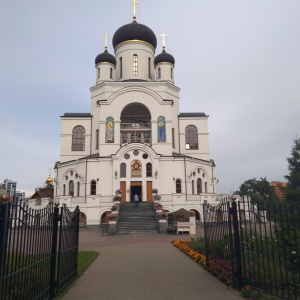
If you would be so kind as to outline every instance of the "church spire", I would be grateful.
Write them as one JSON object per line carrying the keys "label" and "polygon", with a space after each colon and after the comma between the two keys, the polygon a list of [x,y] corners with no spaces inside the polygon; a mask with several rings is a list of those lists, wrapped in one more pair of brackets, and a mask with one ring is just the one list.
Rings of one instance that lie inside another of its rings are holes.
{"label": "church spire", "polygon": [[108,33],[104,33],[104,42],[105,50],[107,50],[108,44]]}
{"label": "church spire", "polygon": [[162,37],[162,47],[164,51],[165,49],[165,38],[168,36],[164,33],[163,32],[160,36]]}
{"label": "church spire", "polygon": [[136,21],[136,5],[139,3],[135,0],[132,0],[131,4],[133,5],[133,21]]}

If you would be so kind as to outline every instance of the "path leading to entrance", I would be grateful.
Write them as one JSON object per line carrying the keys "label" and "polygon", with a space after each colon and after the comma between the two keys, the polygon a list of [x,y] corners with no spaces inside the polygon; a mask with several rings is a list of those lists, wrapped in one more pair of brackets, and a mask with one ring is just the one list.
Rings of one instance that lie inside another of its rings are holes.
{"label": "path leading to entrance", "polygon": [[86,230],[80,232],[80,250],[98,250],[100,254],[96,261],[92,264],[85,274],[78,279],[63,299],[68,300],[82,299],[91,300],[107,299],[114,300],[118,299],[133,300],[171,300],[184,299],[193,300],[203,299],[207,300],[212,299],[233,300],[242,298],[204,270],[187,256],[171,245],[170,241],[179,238],[188,240],[190,236],[186,235],[175,236],[177,235],[125,236],[121,236],[101,237],[98,230]]}

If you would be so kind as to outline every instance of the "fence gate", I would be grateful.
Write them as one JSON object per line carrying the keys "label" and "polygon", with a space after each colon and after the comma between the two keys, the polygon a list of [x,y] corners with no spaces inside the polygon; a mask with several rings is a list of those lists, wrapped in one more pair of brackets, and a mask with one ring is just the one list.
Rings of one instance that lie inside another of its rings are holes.
{"label": "fence gate", "polygon": [[203,205],[207,269],[221,278],[239,288],[248,285],[255,289],[274,295],[283,299],[300,299],[300,205],[284,203],[259,204],[252,204],[248,198],[244,196],[243,201],[222,203],[217,206],[211,206],[207,204]]}
{"label": "fence gate", "polygon": [[204,204],[204,226],[205,238],[206,252],[207,268],[213,273],[217,275],[225,281],[241,288],[243,284],[242,279],[241,258],[239,249],[240,245],[237,220],[237,207],[235,202],[226,202],[228,203],[223,203],[217,206],[211,206],[208,204]]}
{"label": "fence gate", "polygon": [[51,204],[43,209],[37,210],[29,208],[25,205],[15,204],[8,202],[0,202],[0,299],[28,299],[28,300],[53,298],[56,292],[60,290],[77,275],[78,232],[79,224],[79,211],[78,206],[72,214],[65,206],[58,208]]}

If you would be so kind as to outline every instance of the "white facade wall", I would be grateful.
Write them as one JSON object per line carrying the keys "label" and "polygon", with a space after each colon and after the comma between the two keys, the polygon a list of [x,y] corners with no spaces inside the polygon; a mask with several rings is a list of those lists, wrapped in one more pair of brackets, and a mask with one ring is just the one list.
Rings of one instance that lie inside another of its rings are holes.
{"label": "white facade wall", "polygon": [[[206,160],[210,160],[210,156],[208,138],[208,132],[207,123],[208,117],[205,116],[196,118],[195,117],[181,118],[179,119],[180,137],[180,152],[187,155],[201,159]],[[186,149],[185,136],[185,130],[188,125],[195,125],[198,131],[198,149]]]}
{"label": "white facade wall", "polygon": [[[122,111],[126,105],[133,103],[139,103],[145,105],[149,110],[151,114],[152,144],[153,148],[157,150],[160,154],[171,155],[172,153],[172,111],[171,101],[163,102],[163,99],[154,94],[151,90],[140,87],[131,87],[120,91],[116,97],[111,97],[114,99],[108,99],[107,103],[101,103],[101,109],[99,109],[100,125],[100,141],[99,152],[101,156],[106,156],[116,152],[120,146],[120,118]],[[166,119],[167,127],[166,125],[167,142],[162,144],[157,142],[157,118],[163,115]],[[115,121],[115,127],[114,134],[115,136],[114,143],[105,143],[105,126],[107,117],[113,117]]]}
{"label": "white facade wall", "polygon": [[[68,118],[62,117],[61,141],[61,149],[60,162],[63,162],[78,159],[86,156],[90,154],[91,132],[91,118],[82,118],[78,117]],[[79,125],[84,127],[86,132],[85,137],[85,151],[72,151],[72,134],[73,128]]]}
{"label": "white facade wall", "polygon": [[[137,79],[149,81],[154,79],[154,56],[155,50],[151,44],[141,41],[129,41],[120,44],[116,47],[115,51],[117,64],[116,76],[116,80],[122,81],[132,79]],[[138,73],[135,77],[133,74],[133,55],[137,54],[138,60]],[[122,58],[122,75],[121,77],[120,70],[120,58]],[[150,57],[150,78],[149,75],[149,66],[148,60]]]}

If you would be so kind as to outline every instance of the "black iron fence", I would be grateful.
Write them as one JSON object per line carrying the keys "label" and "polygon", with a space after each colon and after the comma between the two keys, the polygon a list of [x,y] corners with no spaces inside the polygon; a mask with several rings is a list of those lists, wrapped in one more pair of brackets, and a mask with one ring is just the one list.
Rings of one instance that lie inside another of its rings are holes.
{"label": "black iron fence", "polygon": [[0,202],[0,299],[6,300],[13,299],[26,299],[30,300],[39,299],[47,299],[52,298],[68,284],[77,274],[78,235],[79,223],[79,211],[78,207],[71,213],[64,204],[60,209],[54,205],[50,205],[43,209],[37,210],[29,208],[25,205],[15,204],[8,202]]}
{"label": "black iron fence", "polygon": [[207,266],[209,270],[224,280],[240,288],[248,285],[255,289],[286,299],[300,299],[300,205],[289,205],[285,204],[271,205],[257,205],[251,204],[249,199],[245,197],[243,201],[223,203],[217,206],[204,205],[204,222]]}

